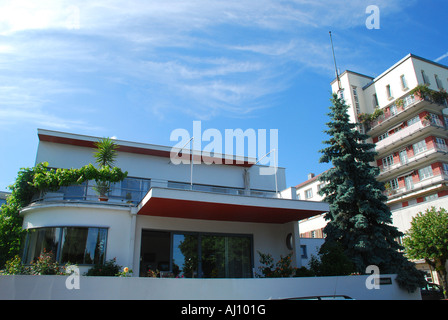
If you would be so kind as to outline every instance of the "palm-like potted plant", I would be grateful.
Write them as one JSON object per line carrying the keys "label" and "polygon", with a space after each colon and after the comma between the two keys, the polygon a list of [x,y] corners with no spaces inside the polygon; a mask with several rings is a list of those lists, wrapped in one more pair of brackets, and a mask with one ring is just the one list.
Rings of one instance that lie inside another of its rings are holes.
{"label": "palm-like potted plant", "polygon": [[[113,167],[117,156],[117,146],[112,139],[108,138],[103,138],[95,143],[96,148],[96,152],[94,154],[95,159],[100,171],[103,169],[109,169]],[[110,181],[102,179],[96,179],[96,185],[93,189],[98,192],[100,201],[108,201],[108,194],[111,190],[110,185]]]}

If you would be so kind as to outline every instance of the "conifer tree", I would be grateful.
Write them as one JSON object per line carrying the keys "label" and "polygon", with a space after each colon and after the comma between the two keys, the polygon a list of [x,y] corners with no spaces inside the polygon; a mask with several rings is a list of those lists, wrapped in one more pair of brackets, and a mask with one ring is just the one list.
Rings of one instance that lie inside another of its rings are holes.
{"label": "conifer tree", "polygon": [[370,137],[357,130],[358,124],[350,122],[349,116],[347,112],[348,108],[343,99],[334,94],[331,100],[332,104],[329,115],[331,119],[325,132],[329,135],[330,139],[323,142],[329,146],[319,152],[323,153],[320,163],[332,163],[333,167],[320,176],[320,181],[327,183],[319,192],[325,196],[325,201],[329,203],[330,211],[324,216],[328,223],[324,230],[327,244],[336,242],[342,246],[347,257],[351,259],[357,272],[364,274],[368,265],[374,265],[378,266],[382,274],[398,274],[397,281],[402,287],[414,292],[423,282],[423,274],[416,269],[414,264],[407,260],[401,252],[402,248],[395,239],[404,235],[392,224],[391,211],[385,203],[387,199],[383,193],[385,189],[383,184],[376,179],[379,169],[370,165],[375,159],[374,144],[364,142]]}

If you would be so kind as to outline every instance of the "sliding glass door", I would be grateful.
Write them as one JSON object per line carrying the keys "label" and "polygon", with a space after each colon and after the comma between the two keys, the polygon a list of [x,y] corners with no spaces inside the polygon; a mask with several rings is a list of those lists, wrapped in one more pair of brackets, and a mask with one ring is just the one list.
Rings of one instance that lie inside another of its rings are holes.
{"label": "sliding glass door", "polygon": [[[152,257],[154,264],[158,265],[157,256],[164,257],[170,256],[169,272],[175,277],[194,278],[248,278],[252,277],[253,256],[252,249],[252,236],[248,235],[218,234],[195,233],[179,232],[169,232],[170,236],[170,243],[165,246],[147,242],[143,244],[143,239],[156,239],[147,233],[159,233],[161,232],[144,230],[145,237],[142,237],[142,258],[147,257]],[[162,252],[161,247],[170,248],[169,252],[166,251]],[[157,252],[148,252],[152,249],[157,248]],[[168,241],[168,232],[163,232],[167,235],[165,243]]]}

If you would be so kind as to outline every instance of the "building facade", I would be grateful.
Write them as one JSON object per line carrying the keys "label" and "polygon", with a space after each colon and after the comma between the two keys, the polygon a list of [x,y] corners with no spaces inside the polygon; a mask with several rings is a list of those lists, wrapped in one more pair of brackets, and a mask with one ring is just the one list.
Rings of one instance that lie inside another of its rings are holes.
{"label": "building facade", "polygon": [[[331,83],[333,93],[339,93],[349,107],[349,115],[352,122],[361,123],[360,130],[368,134],[370,142],[375,143],[377,155],[373,165],[381,169],[377,179],[386,185],[387,205],[391,208],[394,224],[400,231],[405,232],[409,229],[413,216],[433,206],[437,208],[442,207],[448,208],[448,111],[446,98],[439,99],[438,93],[443,92],[448,88],[448,67],[411,54],[409,54],[377,77],[371,77],[347,70]],[[297,186],[298,198],[319,201],[324,200],[317,193],[322,183],[318,181],[318,177],[310,177],[307,181]],[[303,236],[323,235],[322,230],[326,223],[322,217],[313,217],[299,224]],[[414,88],[426,87],[428,94],[422,94]],[[429,268],[422,264],[421,268]]]}
{"label": "building facade", "polygon": [[[203,278],[252,278],[259,267],[258,252],[271,253],[275,260],[292,252],[293,266],[300,267],[302,255],[297,221],[328,211],[328,205],[321,202],[308,202],[295,199],[295,188],[286,188],[285,169],[278,168],[276,176],[260,174],[260,167],[248,158],[242,162],[233,161],[222,164],[211,163],[174,164],[171,159],[173,148],[142,143],[114,140],[118,147],[118,154],[115,165],[128,173],[127,179],[113,185],[108,195],[108,201],[100,201],[94,189],[94,182],[65,187],[55,192],[43,192],[35,195],[33,202],[22,210],[23,228],[28,230],[23,257],[24,263],[29,263],[45,251],[53,253],[59,262],[77,264],[84,272],[93,265],[115,258],[118,264],[132,269],[135,276],[148,276],[149,270],[157,270],[169,277]],[[50,168],[78,168],[94,162],[94,144],[99,138],[88,136],[38,129],[39,142],[36,163],[48,162]],[[185,153],[189,150],[177,150]]]}

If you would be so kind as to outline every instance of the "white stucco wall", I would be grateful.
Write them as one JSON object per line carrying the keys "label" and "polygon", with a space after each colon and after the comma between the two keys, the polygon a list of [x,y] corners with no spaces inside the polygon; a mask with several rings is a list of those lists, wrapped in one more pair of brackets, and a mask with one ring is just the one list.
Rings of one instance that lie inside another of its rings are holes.
{"label": "white stucco wall", "polygon": [[[190,183],[191,169],[189,164],[183,164],[175,165],[171,163],[169,158],[131,153],[123,152],[119,152],[115,164],[124,171],[128,171],[128,176],[158,180],[173,181]],[[48,162],[50,167],[63,168],[79,168],[89,163],[96,163],[93,155],[94,149],[91,148],[60,144],[44,141],[40,141],[36,159],[36,163],[44,162]],[[244,188],[243,167],[231,165],[221,165],[193,164],[193,183],[227,187]],[[266,175],[260,174],[260,166],[255,166],[249,169],[251,189],[267,190],[272,191],[276,191],[275,179],[275,175]],[[277,185],[278,191],[286,189],[285,168],[278,168],[277,173]]]}

